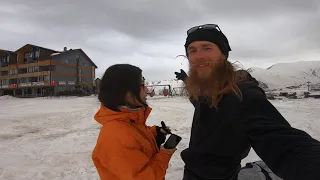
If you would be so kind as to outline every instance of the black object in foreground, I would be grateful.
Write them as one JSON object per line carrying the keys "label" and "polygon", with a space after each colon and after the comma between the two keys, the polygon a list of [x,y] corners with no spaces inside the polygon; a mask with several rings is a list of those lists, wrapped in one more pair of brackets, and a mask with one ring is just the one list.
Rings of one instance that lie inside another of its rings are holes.
{"label": "black object in foreground", "polygon": [[179,136],[175,134],[171,134],[171,135],[165,143],[164,146],[165,149],[172,149],[176,147],[178,145],[182,138]]}

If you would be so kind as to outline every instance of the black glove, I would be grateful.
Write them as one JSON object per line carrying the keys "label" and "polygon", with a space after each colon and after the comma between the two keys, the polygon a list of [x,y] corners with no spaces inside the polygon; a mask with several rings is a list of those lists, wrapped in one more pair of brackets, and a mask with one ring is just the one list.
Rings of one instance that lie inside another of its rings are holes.
{"label": "black glove", "polygon": [[164,134],[160,131],[161,127],[157,126],[156,125],[156,129],[157,135],[155,139],[156,139],[157,146],[160,150],[161,143],[162,145],[165,141],[166,137],[166,135]]}
{"label": "black glove", "polygon": [[179,80],[185,81],[188,76],[184,70],[180,69],[180,74],[179,72],[175,72],[176,78]]}
{"label": "black glove", "polygon": [[[161,145],[162,144],[165,142],[166,136],[167,134],[171,134],[171,132],[169,128],[167,127],[163,121],[161,121],[161,123],[162,127],[156,126],[156,133],[157,131],[156,142],[159,149]],[[163,133],[161,130],[161,129],[166,132],[167,133]]]}

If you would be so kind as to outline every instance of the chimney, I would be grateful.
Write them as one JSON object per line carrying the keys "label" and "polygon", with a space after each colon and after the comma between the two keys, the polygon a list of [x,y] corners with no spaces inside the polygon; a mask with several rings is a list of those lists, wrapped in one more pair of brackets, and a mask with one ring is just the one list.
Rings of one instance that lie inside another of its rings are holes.
{"label": "chimney", "polygon": [[64,52],[67,51],[67,47],[64,47]]}

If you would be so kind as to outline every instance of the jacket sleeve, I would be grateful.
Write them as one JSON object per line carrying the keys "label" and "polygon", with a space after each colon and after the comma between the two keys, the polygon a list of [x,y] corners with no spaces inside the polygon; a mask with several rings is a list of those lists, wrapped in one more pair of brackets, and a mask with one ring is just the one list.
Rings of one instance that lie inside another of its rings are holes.
{"label": "jacket sleeve", "polygon": [[155,138],[157,135],[157,129],[156,131],[157,127],[156,129],[157,126],[148,126],[148,127],[154,136]]}
{"label": "jacket sleeve", "polygon": [[161,150],[155,155],[150,159],[137,147],[130,145],[130,142],[126,143],[121,143],[116,138],[113,140],[109,139],[108,143],[102,143],[99,149],[98,156],[99,160],[103,167],[120,178],[122,180],[139,180],[162,179],[165,177],[166,171],[168,167],[168,164],[172,155],[168,152],[164,150]]}
{"label": "jacket sleeve", "polygon": [[320,142],[314,139],[304,131],[291,127],[290,125],[274,106],[262,95],[256,95],[252,93],[253,98],[245,103],[245,118],[246,122],[244,126],[247,132],[250,143],[257,154],[270,168],[275,174],[284,179],[296,180],[301,179],[308,179],[313,180],[320,179],[320,172],[318,169],[320,166]]}

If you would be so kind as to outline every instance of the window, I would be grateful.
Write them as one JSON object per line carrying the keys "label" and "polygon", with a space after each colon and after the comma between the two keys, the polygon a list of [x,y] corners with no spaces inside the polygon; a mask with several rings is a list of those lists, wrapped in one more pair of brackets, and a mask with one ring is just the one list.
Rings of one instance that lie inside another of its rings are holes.
{"label": "window", "polygon": [[33,56],[33,52],[28,52],[24,54],[24,63],[30,63],[30,61],[31,61]]}
{"label": "window", "polygon": [[8,85],[9,84],[9,80],[0,80],[1,81],[1,85]]}
{"label": "window", "polygon": [[0,67],[4,67],[8,66],[9,60],[9,56],[7,57],[8,56],[3,56],[1,57],[0,58]]}
{"label": "window", "polygon": [[40,54],[40,50],[38,50],[37,52],[36,50],[35,57],[38,58],[39,58]]}
{"label": "window", "polygon": [[65,63],[68,64],[69,62],[69,60],[67,59],[65,59]]}
{"label": "window", "polygon": [[0,57],[0,63],[1,65],[5,63],[6,59],[6,57]]}
{"label": "window", "polygon": [[25,59],[26,59],[34,57],[33,56],[33,52],[29,52],[25,53],[25,57],[24,55]]}
{"label": "window", "polygon": [[48,66],[40,66],[39,69],[40,72],[45,71],[55,71],[55,66],[50,66],[52,67]]}
{"label": "window", "polygon": [[12,70],[9,70],[9,75],[14,75],[18,73],[18,70],[16,69]]}
{"label": "window", "polygon": [[27,83],[27,78],[19,78],[19,83]]}
{"label": "window", "polygon": [[38,82],[39,81],[39,77],[28,77],[28,82]]}
{"label": "window", "polygon": [[50,71],[50,66],[40,66],[39,71]]}
{"label": "window", "polygon": [[43,80],[44,78],[44,81],[50,81],[50,76],[44,76]]}
{"label": "window", "polygon": [[17,84],[17,79],[10,79],[9,82],[9,84]]}
{"label": "window", "polygon": [[82,78],[81,77],[78,78],[80,83],[81,81],[82,83]]}
{"label": "window", "polygon": [[5,57],[7,56],[3,56],[1,57],[0,58],[0,62],[5,62],[7,58]]}
{"label": "window", "polygon": [[45,82],[50,81],[50,76],[44,75],[46,76],[40,76],[38,77],[38,81],[47,81]]}
{"label": "window", "polygon": [[9,71],[1,71],[0,74],[2,76],[7,76],[9,73]]}
{"label": "window", "polygon": [[28,73],[32,73],[33,71],[33,67],[29,67],[28,69]]}
{"label": "window", "polygon": [[37,72],[39,72],[39,67],[35,66],[37,67],[29,67],[28,69],[28,73]]}
{"label": "window", "polygon": [[33,71],[35,72],[39,72],[39,67],[37,66],[35,67],[33,67]]}
{"label": "window", "polygon": [[28,72],[27,70],[29,69],[25,68],[22,68],[24,69],[19,69],[18,72],[20,74],[24,74]]}
{"label": "window", "polygon": [[33,63],[38,62],[38,57],[36,57],[40,55],[36,53],[38,52],[35,52],[31,51],[33,52],[28,52],[24,54],[24,61],[25,65],[27,63]]}

